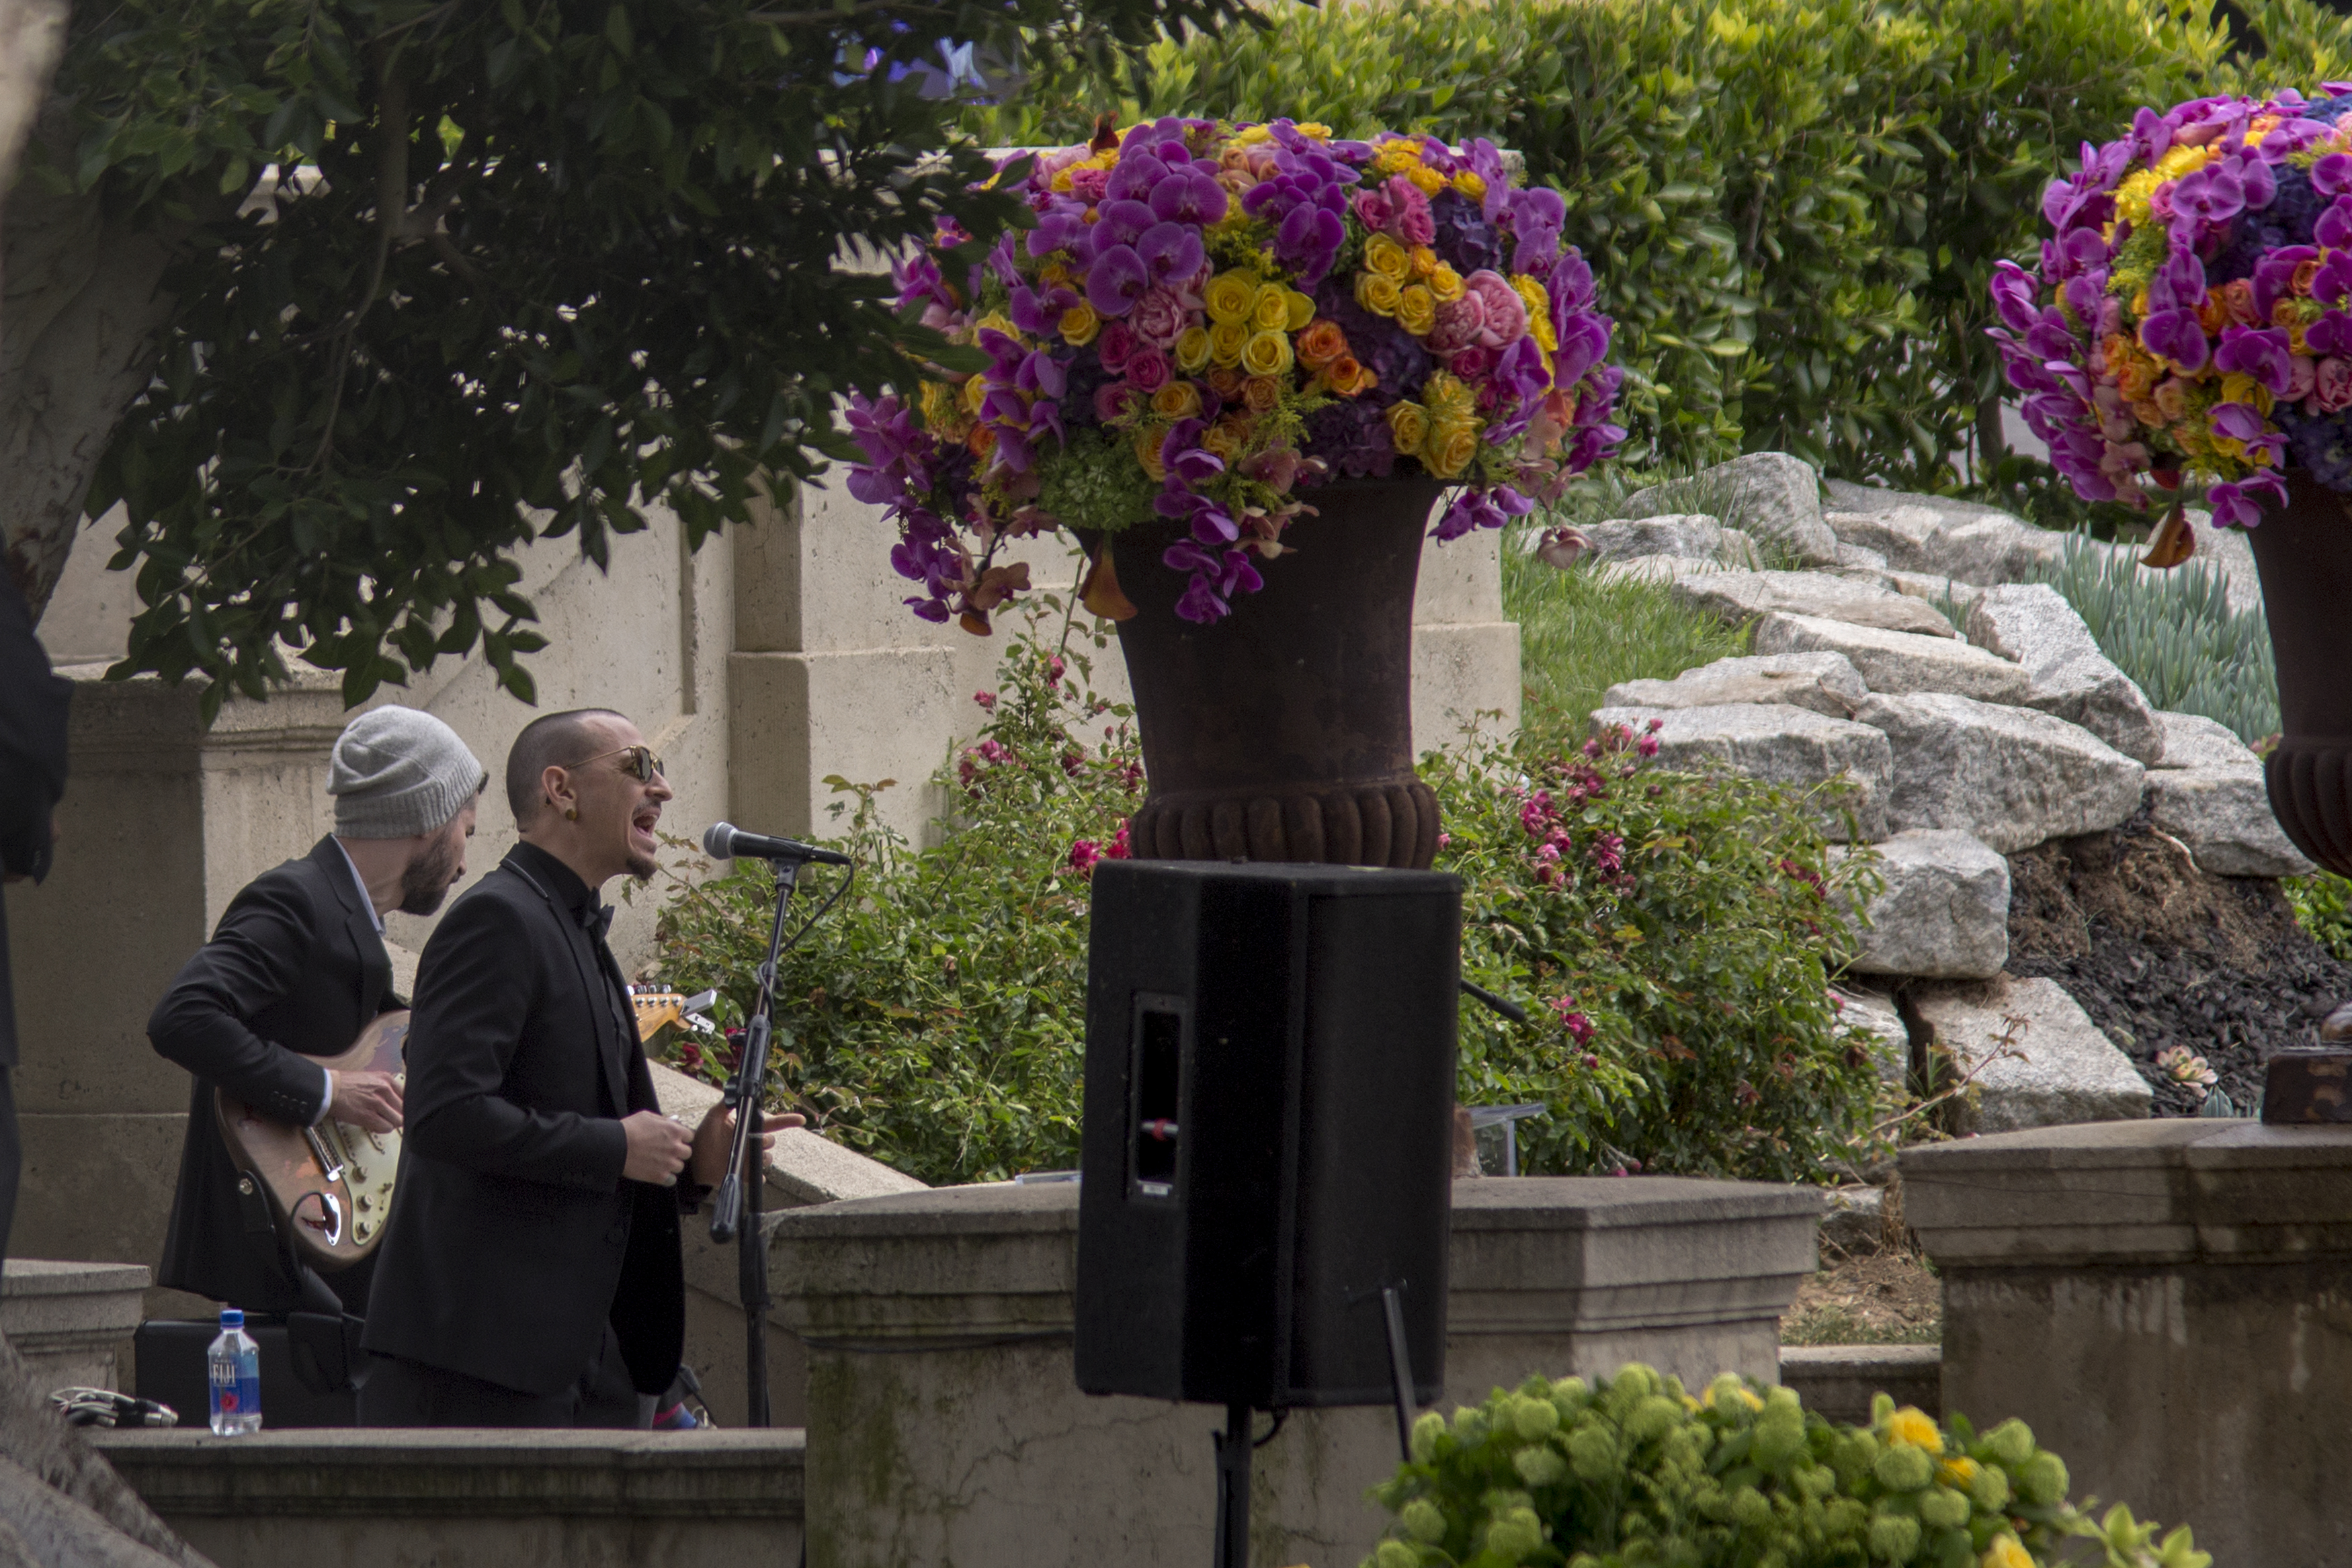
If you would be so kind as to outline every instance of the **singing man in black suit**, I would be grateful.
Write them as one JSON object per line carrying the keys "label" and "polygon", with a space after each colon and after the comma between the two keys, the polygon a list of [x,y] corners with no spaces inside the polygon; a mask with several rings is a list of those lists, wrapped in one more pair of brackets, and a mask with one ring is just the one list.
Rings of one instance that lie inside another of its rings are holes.
{"label": "singing man in black suit", "polygon": [[323,1278],[299,1260],[271,1227],[263,1196],[243,1196],[214,1112],[214,1090],[223,1087],[263,1113],[292,1124],[313,1125],[328,1116],[378,1133],[401,1128],[403,1093],[392,1074],[330,1071],[316,1058],[341,1054],[379,1013],[401,1007],[382,934],[384,913],[432,914],[462,874],[487,771],[446,723],[416,710],[387,706],[353,718],[334,744],[328,789],[336,800],[336,828],[305,856],[258,876],[233,899],[210,941],[187,962],[152,1015],[148,1033],[157,1051],[195,1075],[178,1181],[158,1282],[253,1311],[365,1312],[373,1260]]}
{"label": "singing man in black suit", "polygon": [[648,879],[656,868],[656,827],[670,789],[657,759],[625,716],[585,709],[536,719],[515,740],[505,779],[521,841],[448,912],[424,951],[407,1048],[407,1131],[363,1343],[376,1356],[359,1400],[363,1427],[645,1427],[680,1364],[684,1305],[679,1219],[726,1171],[733,1114],[715,1108],[694,1133],[660,1113],[622,974],[604,940],[611,917],[598,893],[616,874]]}
{"label": "singing man in black suit", "polygon": [[[71,684],[53,674],[46,653],[35,636],[29,611],[4,559],[0,561],[0,877],[10,883],[44,878],[50,865],[52,840],[51,810],[64,789],[68,762],[67,715]],[[11,1079],[18,1058],[5,904],[0,902],[0,1260],[6,1257],[21,1166],[19,1134]]]}

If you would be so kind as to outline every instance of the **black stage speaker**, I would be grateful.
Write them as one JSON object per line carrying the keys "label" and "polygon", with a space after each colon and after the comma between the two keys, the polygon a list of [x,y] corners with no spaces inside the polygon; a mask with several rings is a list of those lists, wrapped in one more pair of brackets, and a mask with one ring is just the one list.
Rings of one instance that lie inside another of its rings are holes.
{"label": "black stage speaker", "polygon": [[1292,864],[1105,861],[1093,873],[1076,1342],[1076,1381],[1083,1391],[1276,1409],[1394,1401],[1383,1287],[1398,1289],[1417,1404],[1435,1401],[1443,1383],[1460,941],[1460,882],[1449,873]]}

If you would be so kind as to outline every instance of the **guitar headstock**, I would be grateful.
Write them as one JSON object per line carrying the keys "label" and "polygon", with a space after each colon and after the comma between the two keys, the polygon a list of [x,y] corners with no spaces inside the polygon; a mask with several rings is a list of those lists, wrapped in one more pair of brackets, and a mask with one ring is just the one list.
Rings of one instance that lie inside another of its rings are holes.
{"label": "guitar headstock", "polygon": [[629,992],[641,1043],[650,1039],[660,1028],[676,1021],[707,1029],[710,1027],[699,1015],[717,998],[714,990],[689,996],[659,983],[632,984]]}

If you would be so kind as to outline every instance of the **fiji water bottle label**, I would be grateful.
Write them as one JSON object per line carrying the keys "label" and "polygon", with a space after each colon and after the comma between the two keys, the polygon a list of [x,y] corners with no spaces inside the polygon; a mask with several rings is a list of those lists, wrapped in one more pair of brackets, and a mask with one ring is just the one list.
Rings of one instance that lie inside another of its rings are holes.
{"label": "fiji water bottle label", "polygon": [[238,1416],[258,1414],[260,1407],[257,1358],[240,1357],[235,1364],[215,1364],[210,1367],[210,1394],[213,1414]]}

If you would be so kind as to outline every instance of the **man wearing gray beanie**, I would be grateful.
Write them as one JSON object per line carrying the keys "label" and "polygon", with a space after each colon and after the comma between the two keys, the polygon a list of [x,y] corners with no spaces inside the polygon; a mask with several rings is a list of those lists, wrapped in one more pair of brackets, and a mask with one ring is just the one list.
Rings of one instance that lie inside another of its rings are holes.
{"label": "man wearing gray beanie", "polygon": [[331,749],[328,789],[335,802],[335,829],[307,854],[257,877],[233,899],[210,941],[187,962],[149,1019],[153,1048],[194,1075],[175,1199],[157,1283],[256,1312],[311,1311],[364,1315],[372,1260],[321,1279],[273,1228],[259,1194],[244,1195],[212,1109],[216,1088],[280,1122],[310,1127],[328,1118],[379,1134],[402,1126],[402,1090],[390,1073],[329,1071],[317,1059],[342,1054],[379,1013],[400,1008],[383,937],[385,913],[433,914],[461,875],[488,771],[443,721],[417,710],[388,706],[352,718]]}

